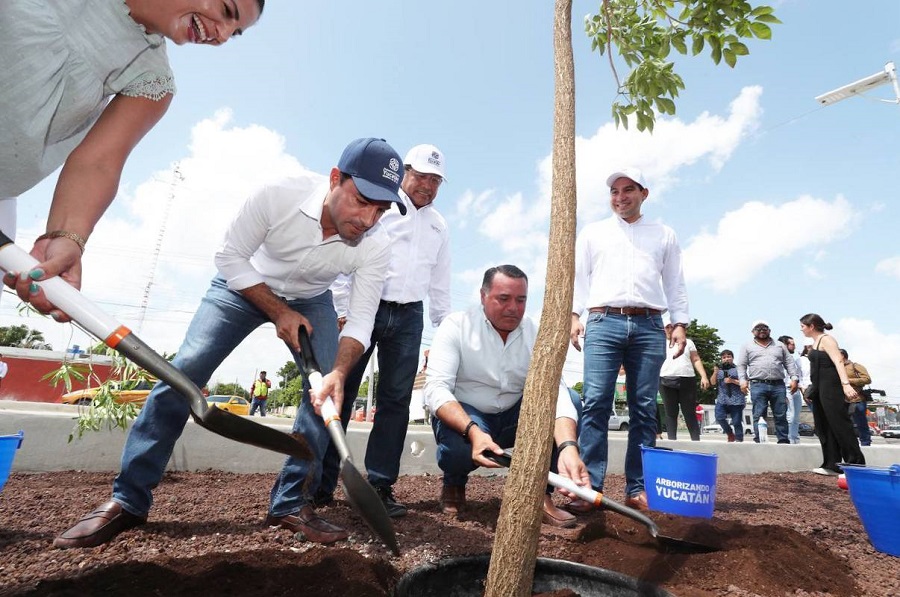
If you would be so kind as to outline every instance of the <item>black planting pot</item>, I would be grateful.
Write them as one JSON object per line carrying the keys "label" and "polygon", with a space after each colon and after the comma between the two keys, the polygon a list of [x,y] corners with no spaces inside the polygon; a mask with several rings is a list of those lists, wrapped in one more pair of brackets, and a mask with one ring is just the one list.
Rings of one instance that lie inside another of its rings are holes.
{"label": "black planting pot", "polygon": [[[617,572],[562,560],[543,558],[537,558],[532,593],[538,593],[569,589],[581,597],[674,597],[657,586]],[[447,559],[436,563],[421,566],[405,574],[400,580],[394,592],[394,597],[482,597],[490,560],[490,555],[482,555]]]}

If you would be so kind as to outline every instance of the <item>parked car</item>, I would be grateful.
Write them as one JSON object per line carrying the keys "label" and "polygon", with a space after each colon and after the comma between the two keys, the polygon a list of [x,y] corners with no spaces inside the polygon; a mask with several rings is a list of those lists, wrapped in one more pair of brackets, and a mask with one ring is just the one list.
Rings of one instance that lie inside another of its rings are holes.
{"label": "parked car", "polygon": [[[116,402],[122,404],[130,403],[139,407],[143,405],[152,388],[154,381],[142,380],[138,382],[113,383],[110,391],[113,395]],[[72,391],[65,394],[61,397],[60,402],[64,404],[86,405],[90,405],[98,393],[99,387],[85,389]]]}
{"label": "parked car", "polygon": [[807,423],[800,422],[798,431],[800,436],[815,436],[815,430],[813,426]]}
{"label": "parked car", "polygon": [[892,424],[884,428],[881,433],[881,437],[886,438],[891,438],[896,439],[900,438],[900,425],[896,424]]}
{"label": "parked car", "polygon": [[233,395],[213,395],[206,398],[210,406],[220,408],[225,411],[238,415],[249,415],[250,403],[245,399],[239,396]]}
{"label": "parked car", "polygon": [[626,431],[629,427],[629,415],[627,414],[619,415],[617,411],[614,409],[608,423],[608,429],[613,430]]}

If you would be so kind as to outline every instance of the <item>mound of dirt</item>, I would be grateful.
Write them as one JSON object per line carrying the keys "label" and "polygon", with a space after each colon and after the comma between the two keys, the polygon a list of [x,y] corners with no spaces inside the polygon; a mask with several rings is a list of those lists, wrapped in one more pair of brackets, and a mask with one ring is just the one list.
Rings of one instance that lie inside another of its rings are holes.
{"label": "mound of dirt", "polygon": [[[51,540],[86,512],[109,497],[112,475],[78,472],[12,475],[0,497],[0,595],[56,595],[116,594],[130,597],[199,595],[283,596],[299,594],[321,596],[389,596],[402,574],[424,564],[456,556],[490,553],[504,484],[503,476],[472,476],[467,490],[468,506],[458,519],[443,516],[436,502],[441,480],[434,476],[401,477],[395,488],[396,497],[410,508],[408,516],[394,521],[402,555],[393,558],[342,498],[320,511],[324,517],[351,530],[350,540],[329,547],[297,541],[289,531],[263,525],[272,475],[243,475],[212,471],[167,474],[155,494],[155,504],[148,524],[126,532],[108,545],[85,550],[56,550]],[[900,595],[900,559],[876,552],[870,545],[846,491],[840,490],[832,478],[801,474],[719,475],[715,518],[705,520],[650,513],[663,535],[721,547],[713,553],[681,553],[667,550],[641,525],[608,510],[581,517],[575,529],[542,528],[538,555],[604,568],[653,583],[680,597],[816,595],[842,597]],[[624,480],[613,475],[607,480],[607,495],[621,500]],[[552,595],[574,595],[556,590]]]}

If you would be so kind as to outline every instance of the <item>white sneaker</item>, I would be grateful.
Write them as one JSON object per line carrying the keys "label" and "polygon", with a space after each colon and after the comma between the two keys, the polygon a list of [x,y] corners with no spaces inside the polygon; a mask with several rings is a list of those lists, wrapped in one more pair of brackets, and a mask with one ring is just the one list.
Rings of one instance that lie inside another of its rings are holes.
{"label": "white sneaker", "polygon": [[840,474],[835,471],[821,467],[819,467],[812,469],[813,473],[825,476],[837,476]]}

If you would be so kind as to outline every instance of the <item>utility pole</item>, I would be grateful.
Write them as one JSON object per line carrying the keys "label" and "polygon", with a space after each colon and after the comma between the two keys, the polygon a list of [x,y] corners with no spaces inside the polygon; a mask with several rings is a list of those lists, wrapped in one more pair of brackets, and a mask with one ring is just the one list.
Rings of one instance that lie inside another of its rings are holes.
{"label": "utility pole", "polygon": [[179,183],[183,182],[184,178],[180,170],[180,162],[176,162],[164,211],[162,221],[156,242],[149,271],[149,278],[145,287],[140,308],[140,315],[136,331],[139,335],[142,330],[150,295],[151,290],[154,280],[162,244],[165,234],[168,219],[175,194],[176,188]]}

